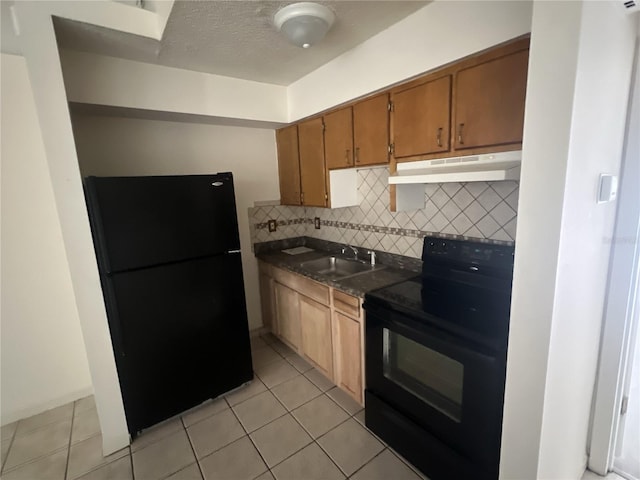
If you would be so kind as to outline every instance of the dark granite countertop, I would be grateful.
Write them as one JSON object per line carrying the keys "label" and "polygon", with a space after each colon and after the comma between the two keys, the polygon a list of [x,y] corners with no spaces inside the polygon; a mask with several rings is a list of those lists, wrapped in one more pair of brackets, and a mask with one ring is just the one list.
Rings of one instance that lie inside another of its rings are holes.
{"label": "dark granite countertop", "polygon": [[[396,266],[377,264],[383,268],[338,279],[333,279],[326,275],[309,272],[300,267],[302,263],[330,256],[335,256],[345,258],[349,257],[336,254],[335,249],[330,246],[325,249],[319,249],[325,245],[307,245],[310,249],[314,247],[314,251],[295,255],[290,255],[279,250],[262,251],[256,254],[257,258],[279,268],[294,272],[352,295],[363,298],[366,292],[406,280],[419,274],[415,269],[416,265],[411,262],[407,263],[407,268],[400,268]],[[283,247],[288,249],[290,244]]]}

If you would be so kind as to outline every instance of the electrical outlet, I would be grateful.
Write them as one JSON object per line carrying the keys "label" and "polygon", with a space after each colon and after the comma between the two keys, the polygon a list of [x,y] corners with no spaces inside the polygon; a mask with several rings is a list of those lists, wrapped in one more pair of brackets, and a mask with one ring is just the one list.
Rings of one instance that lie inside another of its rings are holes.
{"label": "electrical outlet", "polygon": [[268,231],[271,232],[275,232],[277,229],[277,225],[276,220],[269,220],[268,223]]}
{"label": "electrical outlet", "polygon": [[320,222],[320,218],[318,217],[314,217],[314,223],[315,229],[320,229],[321,227]]}

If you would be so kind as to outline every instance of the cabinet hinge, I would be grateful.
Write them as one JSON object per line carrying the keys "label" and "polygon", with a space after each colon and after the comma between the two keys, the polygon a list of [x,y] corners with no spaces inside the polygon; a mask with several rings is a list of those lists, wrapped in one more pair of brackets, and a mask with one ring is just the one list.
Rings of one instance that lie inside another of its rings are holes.
{"label": "cabinet hinge", "polygon": [[622,416],[626,414],[627,413],[629,396],[624,396],[622,400],[621,405],[620,415]]}
{"label": "cabinet hinge", "polygon": [[388,110],[389,112],[393,112],[394,110],[394,105],[392,101],[389,101],[388,104]]}
{"label": "cabinet hinge", "polygon": [[392,143],[388,145],[388,153],[392,155],[394,154],[395,146],[395,145],[396,144]]}

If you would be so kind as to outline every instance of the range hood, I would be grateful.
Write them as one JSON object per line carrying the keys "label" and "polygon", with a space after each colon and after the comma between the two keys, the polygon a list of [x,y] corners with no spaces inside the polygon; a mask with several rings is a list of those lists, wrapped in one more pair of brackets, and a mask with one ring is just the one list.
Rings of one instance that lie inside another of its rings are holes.
{"label": "range hood", "polygon": [[414,184],[460,182],[491,181],[518,180],[520,175],[520,167],[522,150],[497,153],[457,157],[441,159],[411,162],[397,163],[397,172],[389,176],[389,184]]}

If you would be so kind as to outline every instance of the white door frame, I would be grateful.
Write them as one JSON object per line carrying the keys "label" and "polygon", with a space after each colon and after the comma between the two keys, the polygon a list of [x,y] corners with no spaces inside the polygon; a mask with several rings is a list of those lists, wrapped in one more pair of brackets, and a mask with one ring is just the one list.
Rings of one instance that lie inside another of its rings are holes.
{"label": "white door frame", "polygon": [[640,268],[640,100],[639,44],[636,38],[635,62],[630,95],[630,105],[621,173],[620,194],[612,248],[606,304],[604,314],[600,353],[599,366],[594,396],[588,466],[591,470],[603,476],[612,470],[616,440],[618,436],[619,419],[631,342],[634,331],[632,321],[638,293]]}

